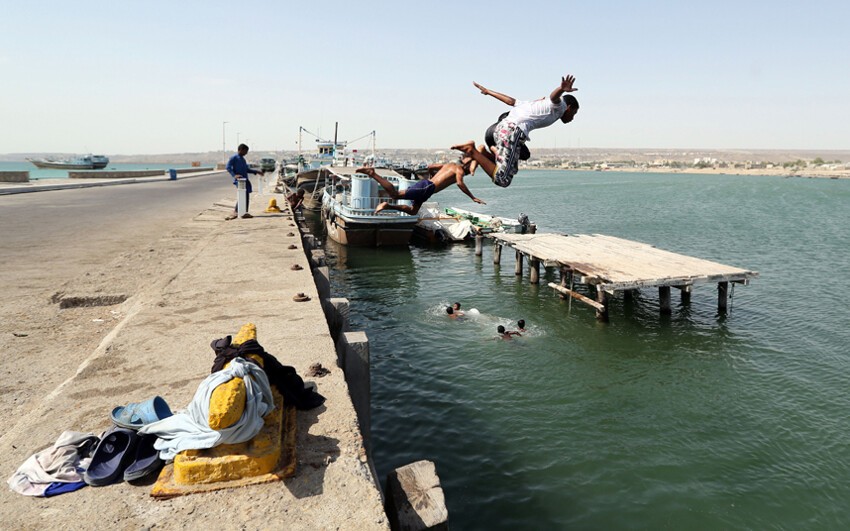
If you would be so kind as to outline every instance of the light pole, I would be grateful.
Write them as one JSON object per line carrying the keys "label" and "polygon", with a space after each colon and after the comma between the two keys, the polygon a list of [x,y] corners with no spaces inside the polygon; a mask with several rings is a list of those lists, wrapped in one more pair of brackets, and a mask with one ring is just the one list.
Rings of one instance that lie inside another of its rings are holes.
{"label": "light pole", "polygon": [[225,130],[225,125],[230,122],[224,121],[222,123],[222,143],[223,149],[222,149],[224,162],[226,165],[227,161],[227,158]]}

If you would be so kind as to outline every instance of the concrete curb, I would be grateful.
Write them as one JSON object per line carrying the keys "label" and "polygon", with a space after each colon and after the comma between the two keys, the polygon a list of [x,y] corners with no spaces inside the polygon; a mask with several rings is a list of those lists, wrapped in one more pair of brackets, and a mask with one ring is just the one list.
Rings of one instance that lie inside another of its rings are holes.
{"label": "concrete curb", "polygon": [[[119,179],[107,181],[93,181],[45,184],[22,183],[14,186],[9,186],[10,182],[0,187],[0,195],[10,195],[15,194],[70,189],[74,189],[107,186],[130,184],[141,184],[153,182],[167,181],[171,179],[166,174],[161,177],[147,177],[141,178]],[[200,172],[196,174],[178,174],[177,180],[209,176],[226,173],[223,169],[218,171]],[[66,179],[69,181],[79,181],[76,179]],[[56,181],[60,179],[50,179],[50,181]]]}

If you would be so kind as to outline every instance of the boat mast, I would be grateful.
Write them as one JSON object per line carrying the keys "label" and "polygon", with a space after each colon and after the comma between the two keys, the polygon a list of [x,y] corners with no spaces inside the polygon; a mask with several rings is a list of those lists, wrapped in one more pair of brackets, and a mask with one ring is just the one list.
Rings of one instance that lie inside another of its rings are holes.
{"label": "boat mast", "polygon": [[336,154],[337,149],[338,129],[338,122],[335,122],[335,129],[333,142],[332,153],[332,157],[331,166],[335,165],[337,153]]}
{"label": "boat mast", "polygon": [[303,127],[299,126],[298,142],[298,146],[297,173],[303,171],[302,156],[302,135]]}

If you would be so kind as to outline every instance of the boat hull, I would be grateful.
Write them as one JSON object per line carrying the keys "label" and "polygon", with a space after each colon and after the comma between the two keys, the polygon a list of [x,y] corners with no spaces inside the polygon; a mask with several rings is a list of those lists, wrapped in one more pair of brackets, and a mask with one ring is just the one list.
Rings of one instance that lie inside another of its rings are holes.
{"label": "boat hull", "polygon": [[31,160],[30,162],[39,168],[46,169],[75,169],[84,170],[95,169],[94,164],[81,164],[61,162],[39,161]]}
{"label": "boat hull", "polygon": [[354,221],[338,215],[332,218],[326,217],[325,221],[328,237],[342,245],[371,247],[400,246],[408,245],[414,230],[415,220],[405,223],[371,223]]}

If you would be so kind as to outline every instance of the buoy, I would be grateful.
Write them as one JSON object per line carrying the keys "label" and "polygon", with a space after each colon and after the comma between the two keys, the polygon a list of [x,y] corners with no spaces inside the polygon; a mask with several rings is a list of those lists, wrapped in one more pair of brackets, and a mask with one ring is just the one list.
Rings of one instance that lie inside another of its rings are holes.
{"label": "buoy", "polygon": [[266,213],[277,213],[281,212],[280,208],[277,206],[276,199],[272,197],[269,201],[268,207],[265,210]]}

